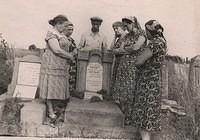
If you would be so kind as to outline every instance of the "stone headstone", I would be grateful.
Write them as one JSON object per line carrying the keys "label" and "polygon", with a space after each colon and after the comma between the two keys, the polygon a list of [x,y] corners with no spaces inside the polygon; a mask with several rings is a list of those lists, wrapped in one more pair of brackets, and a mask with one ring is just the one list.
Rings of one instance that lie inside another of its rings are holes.
{"label": "stone headstone", "polygon": [[86,90],[85,94],[84,99],[89,99],[93,96],[97,96],[101,98],[102,100],[102,96],[98,94],[97,95],[97,91],[100,91],[103,87],[103,68],[101,60],[101,52],[99,51],[94,51],[89,53],[89,60],[88,65],[86,71]]}
{"label": "stone headstone", "polygon": [[97,63],[89,63],[88,68],[87,66],[86,81],[86,90],[89,91],[96,92],[102,89],[103,75],[102,77],[103,71],[103,69],[101,64]]}
{"label": "stone headstone", "polygon": [[[87,68],[89,68],[91,63],[100,64],[100,70],[102,66],[102,85],[98,84],[103,87],[102,88],[102,89],[107,91],[108,95],[110,92],[109,93],[111,78],[112,58],[113,60],[112,53],[108,52],[104,52],[104,53],[97,51],[99,50],[94,50],[92,51],[78,51],[78,56],[77,69],[77,73],[76,90],[79,92],[83,92],[83,93],[88,92],[86,93],[87,97],[90,97],[92,93],[87,91],[86,87],[87,81],[86,83],[86,78],[87,76],[90,77],[90,75],[88,76],[87,72]],[[97,78],[97,79],[101,79],[101,77]],[[99,81],[101,80],[97,80]],[[101,73],[101,70],[100,71]]]}
{"label": "stone headstone", "polygon": [[39,85],[39,79],[41,60],[40,62],[40,57],[39,57],[32,55],[28,55],[22,58],[16,58],[14,68],[13,75],[11,83],[8,87],[8,96],[13,97],[19,97],[29,99],[34,99],[35,97],[36,92]]}

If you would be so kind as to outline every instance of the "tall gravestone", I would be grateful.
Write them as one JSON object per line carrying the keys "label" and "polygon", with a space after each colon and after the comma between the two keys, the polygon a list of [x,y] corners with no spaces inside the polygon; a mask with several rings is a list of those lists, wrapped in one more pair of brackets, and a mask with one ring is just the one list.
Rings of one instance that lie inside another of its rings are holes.
{"label": "tall gravestone", "polygon": [[103,89],[107,91],[109,94],[109,90],[111,78],[112,56],[112,54],[107,52],[103,53],[101,51],[97,50],[92,50],[94,51],[79,51],[78,56],[77,76],[77,81],[76,85],[77,89],[76,90],[80,92],[85,92],[86,94],[85,98],[89,98],[93,95],[97,95],[98,94],[93,94],[102,89]]}
{"label": "tall gravestone", "polygon": [[102,59],[102,55],[101,51],[94,51],[96,50],[89,52],[88,65],[87,64],[86,75],[86,87],[85,91],[84,96],[85,99],[89,99],[93,96],[99,96],[102,100],[102,96],[96,93],[99,91],[103,88],[103,67],[101,57]]}

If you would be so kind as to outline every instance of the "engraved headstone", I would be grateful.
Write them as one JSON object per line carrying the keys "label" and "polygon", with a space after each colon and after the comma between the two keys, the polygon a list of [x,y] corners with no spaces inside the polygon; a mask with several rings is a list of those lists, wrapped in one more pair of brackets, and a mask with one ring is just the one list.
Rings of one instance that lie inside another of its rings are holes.
{"label": "engraved headstone", "polygon": [[41,65],[40,58],[36,56],[32,55],[28,55],[22,58],[16,58],[15,60],[15,64],[13,74],[12,81],[8,88],[8,95],[12,97],[17,97],[29,99],[34,99],[35,97],[36,92],[39,85],[40,67]]}
{"label": "engraved headstone", "polygon": [[98,63],[89,63],[89,64],[87,68],[86,81],[86,90],[89,91],[96,92],[102,89],[102,84],[103,76],[102,78],[103,70],[102,65]]}
{"label": "engraved headstone", "polygon": [[93,96],[97,96],[101,98],[102,100],[102,95],[98,94],[97,95],[97,91],[100,91],[103,87],[103,67],[101,63],[101,52],[97,51],[92,51],[94,52],[90,52],[89,62],[86,70],[86,91],[84,97],[84,99],[89,99]]}

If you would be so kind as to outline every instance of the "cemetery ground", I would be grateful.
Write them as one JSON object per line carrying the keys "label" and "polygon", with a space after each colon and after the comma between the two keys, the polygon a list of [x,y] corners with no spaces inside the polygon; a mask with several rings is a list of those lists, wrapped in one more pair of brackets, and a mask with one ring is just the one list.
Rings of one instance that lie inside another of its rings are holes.
{"label": "cemetery ground", "polygon": [[[15,136],[13,137],[5,137],[8,139],[39,139],[44,140],[49,138],[56,139],[62,138],[63,139],[89,138],[130,139],[139,140],[138,134],[135,128],[125,126],[121,126],[120,122],[124,122],[120,114],[118,109],[106,102],[103,102],[104,108],[108,108],[106,110],[102,110],[101,103],[95,103],[91,106],[87,103],[83,106],[82,100],[73,98],[71,104],[68,105],[72,108],[66,108],[65,118],[65,122],[58,125],[58,127],[54,128],[41,124],[41,119],[45,110],[44,104],[39,100],[31,102],[26,102],[14,99],[6,100],[7,106],[15,114],[9,114],[10,112],[5,112],[5,100],[1,100],[0,105],[1,114],[0,134],[3,136]],[[166,100],[163,100],[162,121],[162,126],[163,128],[160,134],[154,136],[154,140],[200,140],[200,100],[199,96],[200,64],[200,56],[193,57],[189,63],[185,63],[180,57],[174,56],[169,56],[166,61],[162,76],[164,81],[163,91],[163,95]],[[11,56],[14,55],[14,57],[0,58],[2,60],[1,64],[4,64],[5,68],[2,72],[1,79],[9,81],[4,84],[7,87],[12,80],[13,75],[12,74],[14,67],[14,58],[21,58],[27,55],[34,55],[40,57],[42,52],[38,51],[18,50],[20,49],[10,51]],[[110,109],[112,113],[114,108],[114,114],[105,111]],[[23,123],[20,120],[21,117],[25,117],[22,119],[27,123]],[[7,94],[3,93],[1,98]],[[99,120],[95,118],[104,118]],[[4,139],[4,137],[0,137],[0,139]],[[111,119],[109,118],[115,118],[115,120]],[[74,116],[78,116],[75,119]],[[101,120],[107,120],[104,122]],[[2,69],[3,65],[1,65]]]}

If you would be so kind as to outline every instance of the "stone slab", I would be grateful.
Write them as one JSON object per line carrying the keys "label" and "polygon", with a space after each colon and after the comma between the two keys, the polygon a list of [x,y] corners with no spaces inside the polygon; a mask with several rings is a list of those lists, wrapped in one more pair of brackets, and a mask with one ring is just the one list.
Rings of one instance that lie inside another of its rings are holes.
{"label": "stone slab", "polygon": [[69,121],[74,123],[75,124],[92,126],[96,126],[113,127],[123,127],[124,121],[124,117],[122,113],[116,104],[109,102],[97,102],[91,103],[87,100],[83,100],[72,98],[72,99],[68,105],[65,112],[65,121]]}
{"label": "stone slab", "polygon": [[31,102],[25,102],[21,104],[24,104],[23,108],[21,109],[21,113],[20,117],[21,123],[25,123],[30,122],[28,123],[42,124],[45,118],[46,114],[46,105],[43,103],[39,101],[34,100]]}

